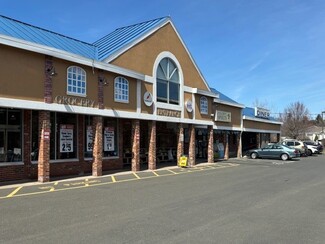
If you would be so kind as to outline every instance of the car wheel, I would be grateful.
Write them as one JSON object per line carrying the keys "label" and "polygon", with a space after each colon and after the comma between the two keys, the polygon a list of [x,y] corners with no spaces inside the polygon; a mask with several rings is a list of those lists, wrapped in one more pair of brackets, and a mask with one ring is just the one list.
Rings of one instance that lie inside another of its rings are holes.
{"label": "car wheel", "polygon": [[252,159],[256,159],[258,156],[259,155],[255,152],[252,152],[254,153],[250,153],[252,154],[250,155]]}
{"label": "car wheel", "polygon": [[309,149],[307,153],[309,157],[310,156],[312,155],[312,151]]}
{"label": "car wheel", "polygon": [[288,160],[289,156],[288,155],[284,153],[284,154],[281,155],[281,159],[284,161]]}

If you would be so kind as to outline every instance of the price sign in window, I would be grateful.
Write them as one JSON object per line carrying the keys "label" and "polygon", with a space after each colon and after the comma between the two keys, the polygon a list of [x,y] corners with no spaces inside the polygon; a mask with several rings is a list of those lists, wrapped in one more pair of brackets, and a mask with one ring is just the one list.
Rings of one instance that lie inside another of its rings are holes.
{"label": "price sign in window", "polygon": [[87,126],[86,137],[87,148],[87,152],[92,152],[93,150],[93,133],[92,126]]}
{"label": "price sign in window", "polygon": [[114,148],[114,127],[105,127],[104,134],[104,151],[112,151],[116,150]]}
{"label": "price sign in window", "polygon": [[73,125],[61,125],[60,128],[60,152],[62,153],[73,152]]}

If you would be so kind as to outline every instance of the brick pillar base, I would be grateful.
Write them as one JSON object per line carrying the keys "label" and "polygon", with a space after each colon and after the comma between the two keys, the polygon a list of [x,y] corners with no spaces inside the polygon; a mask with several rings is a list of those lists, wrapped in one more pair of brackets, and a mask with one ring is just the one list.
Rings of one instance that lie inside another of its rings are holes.
{"label": "brick pillar base", "polygon": [[102,174],[102,165],[103,145],[103,124],[102,117],[99,116],[95,116],[93,120],[94,133],[93,156],[92,175],[95,176],[101,176]]}
{"label": "brick pillar base", "polygon": [[208,152],[208,163],[213,163],[214,161],[214,148],[213,141],[214,141],[213,134],[214,136],[213,130],[213,126],[208,126],[208,150],[207,148]]}
{"label": "brick pillar base", "polygon": [[224,159],[227,160],[229,159],[229,137],[228,132],[225,132],[224,139],[225,150],[224,153]]}
{"label": "brick pillar base", "polygon": [[40,111],[39,114],[39,120],[40,136],[41,134],[39,145],[38,169],[38,181],[43,183],[45,182],[49,182],[50,180],[50,165],[49,161],[50,157],[50,136],[54,136],[55,135],[50,135],[50,112],[46,111]]}
{"label": "brick pillar base", "polygon": [[190,137],[189,146],[189,154],[188,163],[190,167],[195,166],[196,163],[195,158],[195,147],[196,149],[195,140],[195,126],[191,124],[189,127],[189,133]]}
{"label": "brick pillar base", "polygon": [[151,170],[155,170],[156,168],[156,121],[151,121],[153,122],[149,122],[149,139],[150,137],[149,146],[148,163],[148,169]]}
{"label": "brick pillar base", "polygon": [[237,138],[237,158],[241,158],[242,156],[242,138],[241,140],[242,136],[242,132],[239,132],[237,135],[236,140]]}
{"label": "brick pillar base", "polygon": [[140,121],[138,120],[133,120],[132,123],[132,171],[135,172],[140,171]]}
{"label": "brick pillar base", "polygon": [[179,166],[179,162],[180,158],[184,153],[184,131],[183,124],[179,123],[181,124],[178,124],[178,128],[177,137],[178,141],[177,146],[177,162]]}
{"label": "brick pillar base", "polygon": [[260,133],[256,133],[256,140],[257,148],[260,148],[261,144],[260,135]]}

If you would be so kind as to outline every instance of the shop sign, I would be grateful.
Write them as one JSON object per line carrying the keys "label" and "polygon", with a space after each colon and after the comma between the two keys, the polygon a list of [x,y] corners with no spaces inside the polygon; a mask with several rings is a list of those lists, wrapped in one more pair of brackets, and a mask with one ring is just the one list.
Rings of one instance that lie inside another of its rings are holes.
{"label": "shop sign", "polygon": [[114,127],[105,127],[104,130],[104,151],[112,151],[116,150],[114,148]]}
{"label": "shop sign", "polygon": [[255,107],[255,116],[257,117],[264,118],[268,119],[270,116],[270,111],[266,109],[262,108]]}
{"label": "shop sign", "polygon": [[93,150],[93,133],[92,126],[87,126],[86,137],[87,148],[87,152],[92,152]]}
{"label": "shop sign", "polygon": [[220,111],[216,111],[215,116],[215,121],[226,122],[231,122],[231,114],[230,112]]}
{"label": "shop sign", "polygon": [[50,130],[49,129],[45,129],[43,132],[43,139],[48,141],[49,139],[50,141]]}
{"label": "shop sign", "polygon": [[59,95],[54,98],[54,102],[59,104],[72,105],[87,107],[94,107],[96,101],[88,99],[79,97],[75,97],[61,96]]}
{"label": "shop sign", "polygon": [[185,104],[186,108],[187,111],[191,113],[193,110],[193,105],[191,100],[187,100]]}
{"label": "shop sign", "polygon": [[158,108],[157,111],[157,115],[169,117],[175,117],[180,118],[181,116],[181,112],[179,111],[164,109]]}
{"label": "shop sign", "polygon": [[73,125],[61,125],[60,128],[60,152],[63,153],[69,152],[73,152]]}
{"label": "shop sign", "polygon": [[147,91],[147,92],[144,93],[144,97],[143,97],[145,105],[149,107],[152,106],[153,102],[153,98],[151,93]]}

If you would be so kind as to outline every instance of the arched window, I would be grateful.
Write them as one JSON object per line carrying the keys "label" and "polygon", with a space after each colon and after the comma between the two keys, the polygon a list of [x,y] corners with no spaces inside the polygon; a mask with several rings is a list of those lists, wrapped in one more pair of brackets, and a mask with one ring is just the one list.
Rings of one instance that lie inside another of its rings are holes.
{"label": "arched window", "polygon": [[123,102],[128,103],[129,101],[129,85],[128,80],[122,77],[116,77],[114,83],[114,100],[118,102]]}
{"label": "arched window", "polygon": [[75,66],[70,66],[67,70],[67,94],[74,95],[82,96],[86,96],[86,73],[82,68]]}
{"label": "arched window", "polygon": [[180,82],[179,75],[179,70],[173,61],[169,58],[163,58],[160,62],[157,69],[157,101],[166,103],[179,105]]}
{"label": "arched window", "polygon": [[201,114],[208,114],[208,99],[205,97],[201,97],[200,100],[200,110]]}

